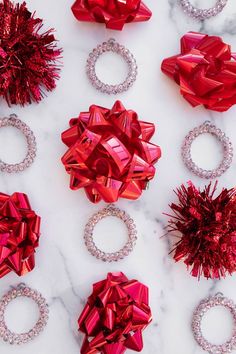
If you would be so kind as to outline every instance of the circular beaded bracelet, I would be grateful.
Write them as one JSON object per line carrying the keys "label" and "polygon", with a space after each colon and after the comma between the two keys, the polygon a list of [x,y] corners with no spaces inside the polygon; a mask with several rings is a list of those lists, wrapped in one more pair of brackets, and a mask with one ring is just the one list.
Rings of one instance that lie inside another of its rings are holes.
{"label": "circular beaded bracelet", "polygon": [[[136,61],[132,53],[126,48],[115,41],[115,39],[109,39],[108,41],[103,43],[95,48],[89,55],[87,62],[87,74],[89,79],[94,87],[98,90],[105,93],[110,94],[116,94],[121,93],[128,90],[132,86],[136,79],[137,75],[137,66]],[[109,85],[102,82],[98,77],[96,73],[96,63],[98,59],[101,55],[106,52],[112,52],[116,53],[122,57],[123,57],[126,62],[128,66],[128,74],[124,82],[116,85]]]}
{"label": "circular beaded bracelet", "polygon": [[35,137],[31,129],[14,114],[11,114],[10,117],[1,118],[0,121],[0,128],[5,127],[11,126],[16,128],[20,130],[26,138],[28,151],[26,156],[22,162],[15,164],[9,164],[5,162],[0,159],[0,169],[2,172],[13,173],[17,173],[22,171],[29,167],[33,162],[36,155],[36,142]]}
{"label": "circular beaded bracelet", "polygon": [[[205,123],[191,130],[185,138],[182,147],[182,157],[185,164],[188,169],[201,178],[212,179],[219,177],[229,168],[232,162],[233,156],[233,148],[232,144],[229,139],[221,130],[209,122],[207,120]],[[218,168],[211,170],[205,170],[197,166],[193,160],[191,154],[191,147],[194,140],[200,135],[207,133],[214,135],[223,146],[223,156],[222,161],[218,167]]]}
{"label": "circular beaded bracelet", "polygon": [[[233,301],[225,297],[220,292],[214,296],[202,300],[196,309],[193,315],[192,322],[192,328],[194,337],[197,342],[201,348],[211,354],[220,354],[229,353],[236,348],[236,306]],[[222,306],[229,310],[233,317],[234,325],[232,337],[226,343],[219,345],[215,345],[207,341],[202,334],[201,325],[202,320],[207,311],[216,306]]]}
{"label": "circular beaded bracelet", "polygon": [[203,20],[208,19],[217,15],[223,10],[226,5],[228,0],[216,0],[216,5],[208,9],[201,9],[194,6],[193,6],[189,0],[179,0],[180,4],[185,12],[190,16],[198,20]]}
{"label": "circular beaded bracelet", "polygon": [[[42,332],[47,323],[48,319],[48,306],[45,299],[39,292],[28,287],[23,283],[12,289],[6,294],[2,298],[0,301],[0,337],[2,337],[4,341],[8,342],[11,344],[23,344],[34,339],[36,337]],[[30,298],[38,305],[39,309],[39,318],[37,322],[33,328],[29,331],[25,333],[15,333],[9,330],[5,322],[4,314],[7,306],[13,300],[18,297],[26,297]]]}
{"label": "circular beaded bracelet", "polygon": [[[120,260],[124,258],[129,255],[132,251],[136,242],[137,236],[136,226],[133,219],[124,211],[112,205],[108,205],[103,209],[95,214],[91,217],[86,225],[85,230],[84,237],[86,246],[89,252],[98,259],[100,259],[105,262],[111,262]],[[128,239],[126,243],[122,249],[114,253],[108,253],[104,252],[97,247],[94,242],[93,237],[94,228],[99,221],[108,216],[114,216],[122,220],[125,224],[127,228],[128,232]]]}

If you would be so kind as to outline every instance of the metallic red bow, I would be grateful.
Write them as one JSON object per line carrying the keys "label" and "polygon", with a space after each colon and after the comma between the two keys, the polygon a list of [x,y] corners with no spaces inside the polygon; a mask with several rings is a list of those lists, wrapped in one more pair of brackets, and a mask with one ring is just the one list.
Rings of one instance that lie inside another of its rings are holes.
{"label": "metallic red bow", "polygon": [[34,254],[37,247],[40,235],[40,219],[31,208],[28,198],[25,194],[19,193],[15,193],[11,196],[1,193],[0,194],[0,278],[12,271],[14,271],[17,275],[22,276],[34,269],[35,263],[35,259]]}
{"label": "metallic red bow", "polygon": [[180,87],[180,92],[193,107],[204,104],[205,108],[221,112],[228,110],[233,105],[236,103],[236,54],[231,52],[231,46],[224,43],[220,37],[210,36],[200,33],[189,32],[181,38],[181,53],[164,60],[162,64],[162,71],[176,82]]}
{"label": "metallic red bow", "polygon": [[93,354],[97,353],[112,354],[123,354],[127,349],[131,349],[135,351],[141,351],[143,347],[142,332],[152,320],[151,310],[148,304],[148,288],[144,285],[136,280],[129,280],[122,272],[117,273],[108,273],[107,277],[108,278],[93,285],[93,292],[90,296],[78,320],[79,330],[85,334],[85,336],[81,350],[81,354]]}
{"label": "metallic red bow", "polygon": [[146,21],[149,20],[152,15],[151,11],[148,8],[142,1],[138,0],[76,0],[72,7],[72,11],[74,15],[78,20],[92,22],[105,23],[107,28],[115,30],[122,30],[125,23]]}
{"label": "metallic red bow", "polygon": [[161,151],[159,147],[149,142],[155,131],[155,124],[139,121],[136,113],[131,110],[126,110],[120,101],[117,101],[111,110],[94,105],[91,106],[89,112],[80,113],[79,117],[71,120],[69,129],[62,133],[62,140],[69,148],[61,160],[65,166],[66,170],[71,176],[70,185],[71,189],[76,190],[80,188],[84,188],[89,199],[95,204],[103,199],[107,203],[116,202],[119,197],[133,200],[138,198],[146,187],[148,182],[154,177],[155,173],[154,163],[157,162],[161,155]]}

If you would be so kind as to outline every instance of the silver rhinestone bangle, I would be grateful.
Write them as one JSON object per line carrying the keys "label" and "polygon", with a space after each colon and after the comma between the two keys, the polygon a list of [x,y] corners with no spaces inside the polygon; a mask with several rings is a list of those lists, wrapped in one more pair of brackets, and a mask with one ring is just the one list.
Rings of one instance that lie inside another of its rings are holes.
{"label": "silver rhinestone bangle", "polygon": [[[214,354],[218,354],[229,353],[236,348],[236,306],[233,301],[225,297],[220,292],[214,296],[202,300],[196,309],[193,315],[192,322],[192,328],[194,337],[197,342],[201,348],[209,353]],[[233,334],[230,340],[225,343],[221,345],[215,345],[208,342],[204,337],[202,333],[201,326],[202,319],[206,312],[212,308],[218,306],[222,306],[229,310],[232,314],[234,323]]]}
{"label": "silver rhinestone bangle", "polygon": [[[200,126],[195,128],[185,137],[184,142],[182,146],[182,157],[185,164],[188,169],[196,175],[202,178],[209,179],[213,179],[221,176],[230,166],[232,162],[233,156],[233,148],[232,144],[229,139],[222,131],[215,126],[209,122],[206,122]],[[223,147],[223,158],[218,168],[211,170],[205,170],[197,166],[193,161],[191,155],[191,147],[194,140],[200,135],[206,133],[214,135],[219,141]]]}
{"label": "silver rhinestone bangle", "polygon": [[[105,262],[111,262],[120,260],[124,258],[129,255],[132,251],[135,245],[137,239],[137,235],[136,226],[133,219],[124,211],[112,205],[108,205],[103,209],[95,214],[91,217],[86,225],[85,230],[84,237],[86,246],[89,252],[95,257]],[[127,228],[128,232],[128,239],[125,245],[122,249],[117,252],[113,253],[106,253],[99,249],[95,244],[93,239],[93,235],[94,229],[97,223],[104,218],[110,216],[114,216],[122,220],[125,224]]]}
{"label": "silver rhinestone bangle", "polygon": [[2,172],[13,173],[17,173],[22,171],[29,167],[33,162],[36,155],[36,142],[35,137],[33,133],[29,127],[23,122],[20,119],[19,120],[15,114],[11,114],[10,117],[1,118],[0,121],[0,128],[10,126],[14,127],[20,130],[26,138],[28,151],[26,156],[22,162],[15,164],[9,164],[5,162],[0,159],[0,169]]}
{"label": "silver rhinestone bangle", "polygon": [[[122,45],[118,43],[113,39],[111,39],[99,45],[90,53],[88,58],[87,63],[86,69],[88,77],[94,87],[98,90],[104,93],[111,94],[117,94],[128,90],[132,86],[136,79],[137,75],[137,66],[136,61],[132,53]],[[115,85],[109,85],[102,82],[97,76],[95,66],[96,68],[96,63],[99,57],[106,52],[112,52],[116,53],[122,57],[123,57],[126,62],[128,66],[128,73],[127,77],[125,81],[119,84]]]}
{"label": "silver rhinestone bangle", "polygon": [[216,0],[216,3],[214,7],[207,9],[203,9],[197,8],[191,4],[189,0],[179,0],[180,4],[185,12],[190,16],[198,20],[203,20],[208,19],[217,15],[223,10],[226,5],[228,0]]}
{"label": "silver rhinestone bangle", "polygon": [[[4,295],[0,301],[0,336],[5,342],[9,342],[11,344],[18,344],[18,345],[26,343],[32,340],[40,334],[43,330],[47,323],[48,319],[48,312],[49,314],[48,306],[45,299],[39,292],[28,287],[24,284],[20,284],[15,288],[14,288]],[[4,316],[6,308],[11,301],[18,297],[26,297],[30,298],[38,305],[39,309],[39,318],[37,322],[33,328],[29,331],[25,333],[15,333],[9,330],[5,322]]]}

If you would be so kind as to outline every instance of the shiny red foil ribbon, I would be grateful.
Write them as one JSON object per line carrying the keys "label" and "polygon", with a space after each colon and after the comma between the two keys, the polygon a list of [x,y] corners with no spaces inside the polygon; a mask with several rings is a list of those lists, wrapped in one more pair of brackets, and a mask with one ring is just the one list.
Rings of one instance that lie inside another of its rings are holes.
{"label": "shiny red foil ribbon", "polygon": [[77,20],[91,22],[105,23],[107,28],[115,30],[122,30],[125,24],[125,23],[146,21],[151,18],[152,14],[148,7],[140,0],[76,0],[72,7],[72,11]]}
{"label": "shiny red foil ribbon", "polygon": [[217,182],[212,187],[211,183],[202,190],[195,187],[192,182],[189,182],[187,187],[184,185],[177,189],[176,194],[178,198],[178,202],[170,204],[173,214],[168,216],[170,217],[168,228],[172,235],[178,237],[173,250],[174,258],[176,262],[183,260],[184,262],[191,271],[191,275],[198,278],[202,276],[213,279],[218,279],[236,271],[236,188],[229,189],[223,188],[221,192],[216,196]]}
{"label": "shiny red foil ribbon", "polygon": [[62,133],[62,140],[69,149],[67,151],[62,158],[66,171],[70,174],[70,187],[74,190],[84,188],[90,201],[96,203],[102,200],[108,203],[116,202],[120,197],[133,200],[139,198],[148,183],[155,176],[155,169],[154,165],[161,156],[161,152],[160,147],[151,143],[150,140],[156,130],[154,124],[138,120],[137,113],[131,110],[126,110],[120,101],[116,101],[111,110],[106,108],[94,105],[90,107],[89,112],[81,112],[78,118],[71,119],[69,129]]}
{"label": "shiny red foil ribbon", "polygon": [[11,272],[15,272],[17,275],[21,276],[33,270],[35,263],[35,255],[34,257],[35,249],[38,247],[40,234],[40,217],[32,210],[27,196],[22,193],[15,193],[11,196],[1,193],[0,194],[0,278]]}
{"label": "shiny red foil ribbon", "polygon": [[118,273],[108,273],[107,278],[93,285],[93,291],[88,300],[78,320],[79,330],[86,334],[81,349],[81,354],[93,354],[97,353],[112,354],[123,354],[128,349],[140,352],[143,348],[142,331],[149,325],[152,320],[151,310],[149,306],[148,289],[146,286],[136,280],[130,280],[121,272]]}
{"label": "shiny red foil ribbon", "polygon": [[194,107],[199,105],[203,105],[208,109],[220,112],[226,111],[236,103],[236,54],[231,52],[231,46],[223,42],[221,38],[216,36],[211,36],[201,33],[189,32],[181,38],[181,53],[166,59],[162,63],[162,71],[177,83],[180,87],[180,91],[184,98]]}

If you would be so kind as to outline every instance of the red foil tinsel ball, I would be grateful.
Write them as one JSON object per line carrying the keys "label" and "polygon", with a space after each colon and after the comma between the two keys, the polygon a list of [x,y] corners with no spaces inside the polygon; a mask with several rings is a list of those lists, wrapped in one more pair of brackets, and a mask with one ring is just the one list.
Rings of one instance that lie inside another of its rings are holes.
{"label": "red foil tinsel ball", "polygon": [[40,234],[40,217],[32,210],[27,195],[20,193],[15,193],[11,196],[1,193],[0,194],[0,278],[12,271],[21,276],[33,270],[35,263],[35,255],[34,257],[35,250],[38,246]]}
{"label": "red foil tinsel ball", "polygon": [[179,238],[173,250],[175,262],[183,260],[189,269],[191,267],[191,274],[199,279],[202,275],[207,278],[221,278],[236,271],[236,189],[234,188],[229,190],[224,188],[218,196],[214,196],[216,191],[217,183],[213,186],[210,184],[202,191],[189,182],[188,188],[183,185],[176,191],[179,200],[177,204],[172,203],[170,206],[173,212],[170,219],[168,228],[170,232],[179,233]]}
{"label": "red foil tinsel ball", "polygon": [[72,7],[72,11],[74,15],[78,20],[83,21],[92,22],[105,23],[107,28],[115,30],[122,30],[125,24],[125,23],[146,21],[150,19],[152,15],[151,11],[148,8],[141,0],[76,0]]}
{"label": "red foil tinsel ball", "polygon": [[154,124],[141,121],[138,120],[137,113],[131,110],[126,110],[120,101],[117,101],[111,109],[104,108],[94,105],[90,107],[89,112],[84,112],[80,113],[79,117],[71,120],[69,129],[62,133],[62,141],[66,144],[69,149],[62,158],[66,171],[71,175],[70,184],[71,189],[76,190],[80,188],[84,188],[89,199],[94,203],[103,200],[108,203],[116,202],[120,197],[133,200],[139,198],[149,181],[154,177],[155,173],[154,163],[157,162],[161,155],[161,151],[159,147],[149,142],[155,131]]}
{"label": "red foil tinsel ball", "polygon": [[162,71],[177,83],[180,87],[180,91],[184,98],[194,107],[199,105],[203,105],[208,109],[221,112],[226,111],[236,103],[236,54],[231,52],[231,46],[223,42],[221,38],[216,36],[211,36],[201,33],[189,32],[181,38],[181,53],[164,60],[162,64]]}
{"label": "red foil tinsel ball", "polygon": [[59,69],[56,62],[62,51],[56,48],[56,43],[51,29],[43,33],[40,32],[43,25],[43,21],[32,14],[27,8],[25,2],[16,5],[9,0],[2,0],[0,4],[0,94],[9,104],[18,104],[23,105],[33,102],[31,101],[39,102],[44,96],[43,90],[51,91],[56,87],[55,80],[59,78]]}
{"label": "red foil tinsel ball", "polygon": [[130,280],[121,272],[119,273],[108,273],[107,278],[93,285],[93,291],[88,300],[78,320],[79,330],[85,334],[85,336],[81,350],[81,354],[103,353],[104,354],[122,354],[128,349],[140,352],[143,348],[142,332],[150,323],[152,319],[151,310],[149,306],[148,292],[148,288],[144,285],[136,280]]}

